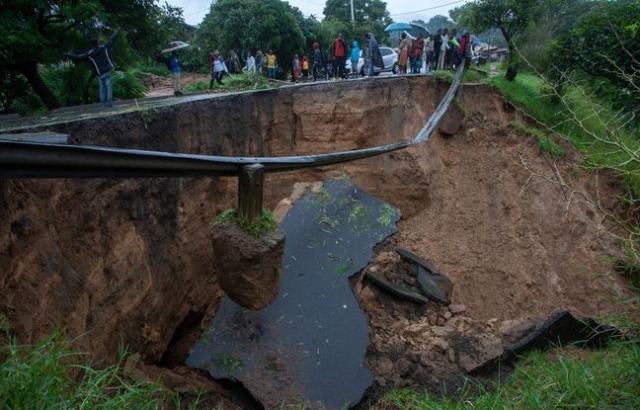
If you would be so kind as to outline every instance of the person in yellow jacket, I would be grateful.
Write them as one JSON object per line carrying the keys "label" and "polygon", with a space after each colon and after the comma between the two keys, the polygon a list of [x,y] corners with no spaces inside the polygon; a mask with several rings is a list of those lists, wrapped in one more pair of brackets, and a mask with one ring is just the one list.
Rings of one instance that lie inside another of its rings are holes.
{"label": "person in yellow jacket", "polygon": [[277,68],[277,58],[273,52],[274,51],[270,49],[266,55],[266,65],[269,79],[274,79],[276,78]]}

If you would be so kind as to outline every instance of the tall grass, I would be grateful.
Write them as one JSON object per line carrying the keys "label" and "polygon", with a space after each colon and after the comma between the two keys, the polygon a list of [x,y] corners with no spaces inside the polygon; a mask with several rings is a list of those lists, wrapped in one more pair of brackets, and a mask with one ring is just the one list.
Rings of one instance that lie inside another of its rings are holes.
{"label": "tall grass", "polygon": [[535,352],[530,354],[518,364],[514,373],[509,379],[498,385],[496,389],[487,390],[480,388],[480,393],[474,395],[471,388],[464,389],[462,393],[454,397],[439,398],[409,389],[395,390],[388,393],[384,401],[389,408],[396,408],[400,410],[448,410],[481,409],[509,410],[542,409],[640,409],[640,346],[630,343],[618,342],[608,349],[600,351],[592,351],[559,349],[549,353]]}
{"label": "tall grass", "polygon": [[[593,135],[606,139],[612,132],[612,128],[616,126],[614,135],[632,151],[640,150],[640,131],[632,123],[625,127],[618,127],[620,113],[612,108],[605,102],[596,98],[586,84],[574,83],[566,86],[562,95],[562,102],[551,91],[543,79],[533,73],[523,72],[518,75],[514,81],[508,81],[501,75],[490,78],[487,81],[511,101],[521,107],[538,120],[548,126],[548,131],[554,132],[570,141],[585,157],[584,165],[588,167],[613,169],[619,176],[625,188],[635,197],[640,196],[640,165],[635,161],[627,161],[632,158],[628,153],[598,139]],[[567,110],[572,110],[579,122]]]}
{"label": "tall grass", "polygon": [[7,346],[0,346],[0,409],[98,409],[102,410],[133,409],[161,409],[166,398],[160,387],[154,383],[128,381],[120,375],[121,369],[119,365],[113,366],[98,370],[87,365],[85,356],[75,351],[59,332],[33,346],[21,346],[11,337]]}

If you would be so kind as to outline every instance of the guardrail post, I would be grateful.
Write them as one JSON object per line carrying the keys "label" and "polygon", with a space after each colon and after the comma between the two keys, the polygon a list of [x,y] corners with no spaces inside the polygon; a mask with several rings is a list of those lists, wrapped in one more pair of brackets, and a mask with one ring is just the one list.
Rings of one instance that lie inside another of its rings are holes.
{"label": "guardrail post", "polygon": [[260,164],[250,164],[242,167],[239,175],[238,186],[238,219],[251,223],[259,219],[262,213],[264,173],[264,166]]}

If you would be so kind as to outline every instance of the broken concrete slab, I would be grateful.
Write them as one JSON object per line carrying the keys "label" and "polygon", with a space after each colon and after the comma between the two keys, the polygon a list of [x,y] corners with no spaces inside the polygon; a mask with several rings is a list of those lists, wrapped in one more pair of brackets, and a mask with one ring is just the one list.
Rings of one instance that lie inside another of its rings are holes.
{"label": "broken concrete slab", "polygon": [[453,287],[452,283],[447,276],[437,271],[431,262],[402,247],[398,247],[395,252],[404,260],[416,266],[415,274],[419,286],[425,295],[430,299],[445,305],[449,305]]}
{"label": "broken concrete slab", "polygon": [[449,305],[453,286],[450,280],[445,276],[439,273],[433,273],[425,269],[421,266],[418,267],[417,281],[424,294],[430,299],[445,305]]}
{"label": "broken concrete slab", "polygon": [[485,362],[470,370],[469,373],[480,374],[492,373],[503,366],[511,364],[515,359],[532,350],[542,350],[557,346],[563,346],[571,344],[581,347],[598,348],[606,347],[611,340],[621,336],[621,332],[614,327],[600,324],[590,318],[578,319],[568,311],[561,311],[547,320],[526,336],[505,349],[503,353],[496,357]]}
{"label": "broken concrete slab", "polygon": [[430,301],[428,299],[411,290],[405,289],[386,280],[372,272],[366,272],[366,278],[374,284],[384,290],[393,295],[402,299],[423,305],[428,303]]}
{"label": "broken concrete slab", "polygon": [[281,226],[286,235],[281,287],[275,302],[261,311],[250,311],[225,298],[210,327],[196,344],[187,360],[187,365],[208,371],[214,377],[240,381],[268,410],[291,404],[301,404],[310,409],[316,408],[337,409],[357,403],[372,382],[371,372],[363,364],[368,345],[368,330],[367,321],[350,286],[349,277],[362,270],[372,258],[374,246],[396,231],[396,224],[401,215],[398,210],[379,200],[368,195],[345,178],[327,180],[317,192],[307,192],[288,212]]}
{"label": "broken concrete slab", "polygon": [[396,253],[403,259],[415,265],[420,266],[427,270],[431,272],[436,273],[435,268],[431,262],[402,247],[396,248]]}

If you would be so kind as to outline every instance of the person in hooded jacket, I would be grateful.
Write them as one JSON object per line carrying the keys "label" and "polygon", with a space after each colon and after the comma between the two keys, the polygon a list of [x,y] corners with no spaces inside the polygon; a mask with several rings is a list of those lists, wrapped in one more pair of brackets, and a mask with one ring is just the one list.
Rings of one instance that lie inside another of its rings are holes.
{"label": "person in hooded jacket", "polygon": [[351,63],[351,75],[358,74],[358,65],[360,57],[361,51],[358,41],[353,41],[352,43],[351,56],[350,55]]}
{"label": "person in hooded jacket", "polygon": [[112,107],[113,90],[111,73],[115,66],[110,55],[114,41],[119,31],[115,31],[104,45],[100,45],[98,39],[92,39],[91,44],[92,48],[85,53],[80,54],[68,53],[67,56],[73,60],[85,60],[89,61],[99,80],[99,92],[100,102],[102,106]]}
{"label": "person in hooded jacket", "polygon": [[377,41],[372,33],[367,33],[364,35],[365,43],[365,71],[369,77],[375,75],[375,67],[379,67],[380,69],[384,69],[384,64],[380,50]]}

